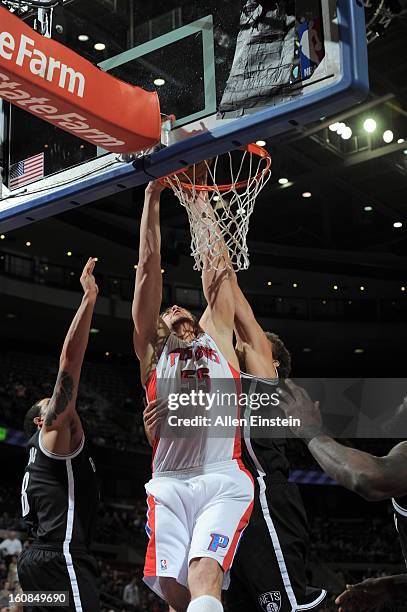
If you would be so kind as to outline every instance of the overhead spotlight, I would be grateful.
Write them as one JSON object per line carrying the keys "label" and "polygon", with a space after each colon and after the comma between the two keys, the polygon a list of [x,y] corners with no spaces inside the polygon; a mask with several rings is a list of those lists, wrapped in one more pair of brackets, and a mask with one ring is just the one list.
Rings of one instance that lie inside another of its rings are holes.
{"label": "overhead spotlight", "polygon": [[369,205],[367,205],[364,207],[364,211],[367,212],[371,212],[373,211],[373,207]]}
{"label": "overhead spotlight", "polygon": [[403,152],[404,155],[407,155],[407,150],[406,148]]}
{"label": "overhead spotlight", "polygon": [[1,240],[4,240],[5,239],[5,235],[3,234],[1,234],[0,237]]}
{"label": "overhead spotlight", "polygon": [[100,51],[104,51],[106,49],[106,45],[103,43],[95,43],[94,48],[95,50]]}
{"label": "overhead spotlight", "polygon": [[336,123],[334,123],[330,125],[329,126],[329,130],[333,132],[336,132],[339,124],[338,123],[337,121]]}
{"label": "overhead spotlight", "polygon": [[341,122],[337,124],[337,128],[336,130],[338,134],[338,135],[342,135],[343,132],[346,128],[347,127],[345,123]]}
{"label": "overhead spotlight", "polygon": [[346,126],[341,133],[341,135],[342,139],[347,140],[348,140],[352,137],[353,133],[351,128],[347,126]]}
{"label": "overhead spotlight", "polygon": [[312,349],[308,347],[304,347],[306,348],[303,348],[303,352],[305,353],[309,353],[312,352]]}
{"label": "overhead spotlight", "polygon": [[390,130],[386,130],[383,134],[383,138],[384,142],[388,144],[392,142],[394,138],[394,135],[392,131]]}
{"label": "overhead spotlight", "polygon": [[163,274],[165,273],[165,269],[162,268],[161,271],[162,275]]}
{"label": "overhead spotlight", "polygon": [[110,355],[110,354],[107,350],[105,353],[106,358],[107,357],[111,356]]}
{"label": "overhead spotlight", "polygon": [[303,192],[302,195],[303,198],[310,198],[312,197],[312,193],[310,192]]}
{"label": "overhead spotlight", "polygon": [[333,288],[334,290],[338,290],[338,286],[336,285],[334,285]]}
{"label": "overhead spotlight", "polygon": [[357,354],[362,354],[364,353],[364,349],[362,348],[356,348],[355,350],[354,348],[354,353]]}
{"label": "overhead spotlight", "polygon": [[365,120],[363,125],[364,129],[367,133],[372,133],[376,130],[377,126],[377,123],[373,118],[369,118]]}
{"label": "overhead spotlight", "polygon": [[285,185],[290,181],[286,178],[280,178],[278,181],[280,185]]}
{"label": "overhead spotlight", "polygon": [[31,245],[31,242],[29,241],[28,241],[24,244],[28,247],[32,246]]}
{"label": "overhead spotlight", "polygon": [[134,267],[135,270],[137,270],[138,266],[138,264],[135,264]]}
{"label": "overhead spotlight", "polygon": [[90,330],[90,334],[94,335],[98,334],[100,330],[96,328],[91,328]]}
{"label": "overhead spotlight", "polygon": [[72,252],[70,251],[69,251],[66,253],[68,257],[71,257],[72,256]]}
{"label": "overhead spotlight", "polygon": [[89,36],[85,34],[81,34],[78,36],[78,40],[82,42],[86,42],[89,41]]}
{"label": "overhead spotlight", "polygon": [[270,281],[269,280],[267,284],[269,285],[267,286],[272,286],[272,282]]}
{"label": "overhead spotlight", "polygon": [[362,292],[365,291],[365,287],[364,286],[360,286],[360,289]]}
{"label": "overhead spotlight", "polygon": [[267,146],[266,145],[266,141],[262,140],[258,140],[257,142],[256,140],[256,144],[261,147]]}
{"label": "overhead spotlight", "polygon": [[100,258],[96,257],[94,258],[95,262],[98,262],[100,260],[98,259]]}
{"label": "overhead spotlight", "polygon": [[397,142],[399,144],[401,144],[405,142],[405,139],[403,138],[399,138]]}
{"label": "overhead spotlight", "polygon": [[166,81],[162,78],[158,78],[154,79],[154,84],[157,86],[161,86],[165,85]]}
{"label": "overhead spotlight", "polygon": [[406,291],[406,287],[405,286],[401,286],[401,291],[404,292]]}
{"label": "overhead spotlight", "polygon": [[298,285],[295,281],[292,286],[294,287],[292,288],[297,288],[298,286]]}
{"label": "overhead spotlight", "polygon": [[394,224],[393,222],[393,227],[397,229],[403,227],[403,223],[401,222],[395,222]]}

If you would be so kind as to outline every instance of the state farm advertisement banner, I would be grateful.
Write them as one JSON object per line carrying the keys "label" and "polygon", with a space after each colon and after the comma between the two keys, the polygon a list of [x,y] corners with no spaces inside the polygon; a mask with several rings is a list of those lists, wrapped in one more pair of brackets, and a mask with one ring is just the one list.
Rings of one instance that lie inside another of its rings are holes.
{"label": "state farm advertisement banner", "polygon": [[57,42],[43,37],[4,8],[0,8],[0,97],[76,136],[112,152],[125,153],[136,152],[150,147],[159,142],[161,126],[159,101],[157,94],[126,83],[102,71],[76,53]]}

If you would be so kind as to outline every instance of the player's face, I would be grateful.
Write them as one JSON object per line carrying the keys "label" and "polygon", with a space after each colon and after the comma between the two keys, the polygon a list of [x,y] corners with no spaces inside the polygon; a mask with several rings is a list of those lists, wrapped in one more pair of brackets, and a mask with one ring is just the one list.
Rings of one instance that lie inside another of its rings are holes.
{"label": "player's face", "polygon": [[173,306],[169,308],[163,313],[162,318],[169,329],[173,329],[177,325],[184,322],[194,322],[194,318],[192,314],[187,310],[177,305],[173,305]]}

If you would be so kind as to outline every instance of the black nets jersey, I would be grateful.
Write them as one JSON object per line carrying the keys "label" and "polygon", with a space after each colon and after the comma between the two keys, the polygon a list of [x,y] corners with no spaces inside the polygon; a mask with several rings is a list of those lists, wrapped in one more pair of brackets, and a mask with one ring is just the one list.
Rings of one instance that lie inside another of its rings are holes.
{"label": "black nets jersey", "polygon": [[62,456],[49,452],[43,445],[40,430],[30,440],[28,444],[29,459],[24,475],[21,494],[22,514],[30,529],[35,544],[56,550],[85,551],[89,549],[98,509],[99,493],[95,465],[83,438],[79,448],[69,456]]}
{"label": "black nets jersey", "polygon": [[396,526],[399,536],[404,557],[407,566],[407,495],[401,498],[393,499],[393,505],[395,512],[395,522]]}
{"label": "black nets jersey", "polygon": [[[285,419],[286,415],[279,407],[277,399],[277,390],[279,379],[262,379],[241,371],[242,390],[245,396],[249,398],[251,408],[247,407],[244,414],[246,424],[243,433],[244,441],[243,448],[244,458],[246,463],[254,475],[258,476],[259,471],[280,480],[288,480],[290,465],[286,455],[287,445],[287,428],[268,425],[266,419]],[[261,394],[267,395],[269,399],[266,406],[257,407],[256,401]]]}

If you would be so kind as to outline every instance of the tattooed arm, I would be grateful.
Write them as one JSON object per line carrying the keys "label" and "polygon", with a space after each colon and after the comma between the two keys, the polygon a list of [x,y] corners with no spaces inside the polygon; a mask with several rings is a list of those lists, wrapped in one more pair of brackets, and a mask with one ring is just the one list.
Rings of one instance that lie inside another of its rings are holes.
{"label": "tattooed arm", "polygon": [[72,322],[65,339],[60,358],[59,370],[57,379],[52,396],[46,407],[42,428],[42,440],[48,451],[63,455],[70,454],[80,445],[83,435],[83,429],[78,415],[76,411],[76,402],[81,370],[85,353],[87,347],[91,323],[98,290],[93,273],[96,261],[90,257],[83,271],[81,278],[81,282],[84,292],[81,304]]}

